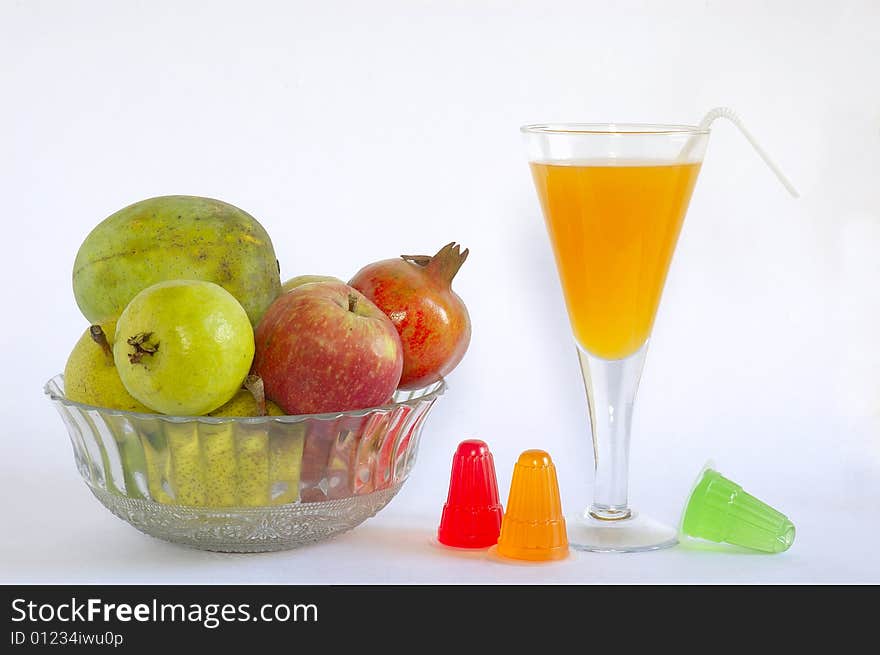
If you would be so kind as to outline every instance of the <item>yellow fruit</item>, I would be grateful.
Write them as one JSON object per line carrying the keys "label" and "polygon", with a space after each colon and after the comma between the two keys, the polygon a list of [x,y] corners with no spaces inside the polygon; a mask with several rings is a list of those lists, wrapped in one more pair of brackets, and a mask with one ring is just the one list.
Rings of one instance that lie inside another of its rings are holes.
{"label": "yellow fruit", "polygon": [[299,499],[299,488],[302,460],[306,429],[304,423],[290,425],[278,426],[273,432],[270,438],[269,451],[269,475],[273,483],[273,496],[270,503],[274,505],[295,502]]}
{"label": "yellow fruit", "polygon": [[124,387],[114,363],[112,348],[115,331],[115,321],[100,325],[94,325],[87,329],[78,341],[69,356],[64,371],[65,396],[70,400],[89,405],[135,412],[151,413],[150,409],[132,397]]}
{"label": "yellow fruit", "polygon": [[[294,502],[298,499],[299,472],[303,445],[302,430],[262,423],[250,425],[225,422],[214,425],[202,423],[196,431],[194,424],[166,425],[164,431],[170,456],[166,468],[175,498],[164,501],[200,507],[233,507],[262,506]],[[254,393],[241,388],[228,402],[208,415],[212,417],[255,417],[261,415]],[[267,415],[280,417],[284,413],[275,403],[268,401],[266,405]],[[273,484],[280,489],[273,497]]]}
{"label": "yellow fruit", "polygon": [[[246,389],[240,389],[229,401],[219,408],[209,413],[208,416],[217,417],[254,417],[262,415],[258,412],[257,402],[253,394]],[[266,401],[266,415],[273,416],[283,416],[284,412],[273,401]]]}
{"label": "yellow fruit", "polygon": [[283,282],[281,292],[286,293],[305,284],[320,282],[332,282],[345,283],[337,277],[319,275],[300,275]]}
{"label": "yellow fruit", "polygon": [[[277,475],[282,475],[285,481],[293,475],[296,479],[296,493],[293,498],[281,502],[294,502],[298,496],[298,470],[302,449],[302,439],[294,442],[273,440],[267,425],[237,426],[238,439],[233,438],[231,424],[211,425],[212,437],[203,441],[206,466],[206,478],[210,487],[208,504],[254,506],[273,504],[270,495],[270,488]],[[217,417],[252,417],[261,415],[256,398],[252,392],[242,388],[231,400],[209,415]],[[272,401],[266,401],[266,414],[270,416],[281,416],[285,413]],[[285,462],[295,460],[295,465],[279,466],[274,461],[276,457]]]}

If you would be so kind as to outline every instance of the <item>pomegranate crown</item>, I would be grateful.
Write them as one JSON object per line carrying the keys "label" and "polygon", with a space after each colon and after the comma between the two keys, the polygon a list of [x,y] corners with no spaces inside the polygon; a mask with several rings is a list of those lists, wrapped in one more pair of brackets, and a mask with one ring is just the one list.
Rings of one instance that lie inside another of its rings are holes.
{"label": "pomegranate crown", "polygon": [[469,255],[469,249],[461,250],[461,246],[455,242],[450,242],[441,248],[434,256],[418,255],[401,255],[402,259],[408,262],[425,268],[451,283],[453,279]]}

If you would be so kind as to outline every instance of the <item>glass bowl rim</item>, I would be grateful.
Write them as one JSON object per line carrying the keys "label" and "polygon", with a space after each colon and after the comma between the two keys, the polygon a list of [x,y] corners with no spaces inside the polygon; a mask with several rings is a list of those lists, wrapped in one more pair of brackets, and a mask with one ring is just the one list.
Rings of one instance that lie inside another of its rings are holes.
{"label": "glass bowl rim", "polygon": [[379,412],[391,411],[402,406],[411,406],[426,401],[433,401],[446,392],[447,384],[444,378],[422,388],[405,391],[416,394],[407,399],[378,406],[338,412],[275,416],[236,417],[184,416],[136,412],[90,405],[71,400],[60,393],[58,382],[63,380],[63,374],[59,373],[46,382],[43,387],[44,394],[54,402],[83,411],[97,411],[104,415],[124,417],[132,417],[143,420],[157,419],[170,423],[180,424],[194,422],[215,425],[232,423],[253,424],[273,423],[292,424],[313,420],[328,421],[344,418],[363,418]]}
{"label": "glass bowl rim", "polygon": [[705,135],[710,133],[710,128],[696,125],[675,124],[637,123],[594,123],[572,122],[546,123],[527,124],[520,127],[520,133],[537,135],[541,134],[552,135],[587,136],[625,136],[678,135],[682,134],[695,135]]}

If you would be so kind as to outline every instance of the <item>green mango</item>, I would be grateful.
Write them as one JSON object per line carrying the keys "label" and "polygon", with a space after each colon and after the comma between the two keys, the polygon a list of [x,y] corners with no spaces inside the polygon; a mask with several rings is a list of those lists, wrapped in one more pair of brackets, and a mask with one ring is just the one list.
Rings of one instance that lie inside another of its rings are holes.
{"label": "green mango", "polygon": [[94,228],[80,247],[73,267],[73,287],[77,305],[91,323],[103,323],[117,319],[132,298],[142,290],[158,282],[175,279],[189,279],[213,282],[225,288],[241,303],[254,327],[281,290],[280,271],[272,243],[264,228],[250,215],[234,206],[218,200],[192,196],[163,196],[140,201],[116,212]]}

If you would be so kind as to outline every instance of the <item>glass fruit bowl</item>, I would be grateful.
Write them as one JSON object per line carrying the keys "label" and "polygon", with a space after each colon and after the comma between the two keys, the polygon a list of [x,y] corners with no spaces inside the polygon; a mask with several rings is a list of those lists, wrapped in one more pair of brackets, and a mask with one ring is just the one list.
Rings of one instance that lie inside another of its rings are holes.
{"label": "glass fruit bowl", "polygon": [[397,392],[390,405],[354,411],[314,415],[255,417],[184,417],[126,412],[82,404],[66,399],[62,374],[46,383],[44,390],[60,414],[68,430],[78,470],[92,493],[115,515],[153,537],[206,550],[229,552],[258,552],[288,549],[325,539],[355,527],[382,509],[400,490],[415,462],[421,430],[431,407],[447,386],[443,380],[419,390]]}

